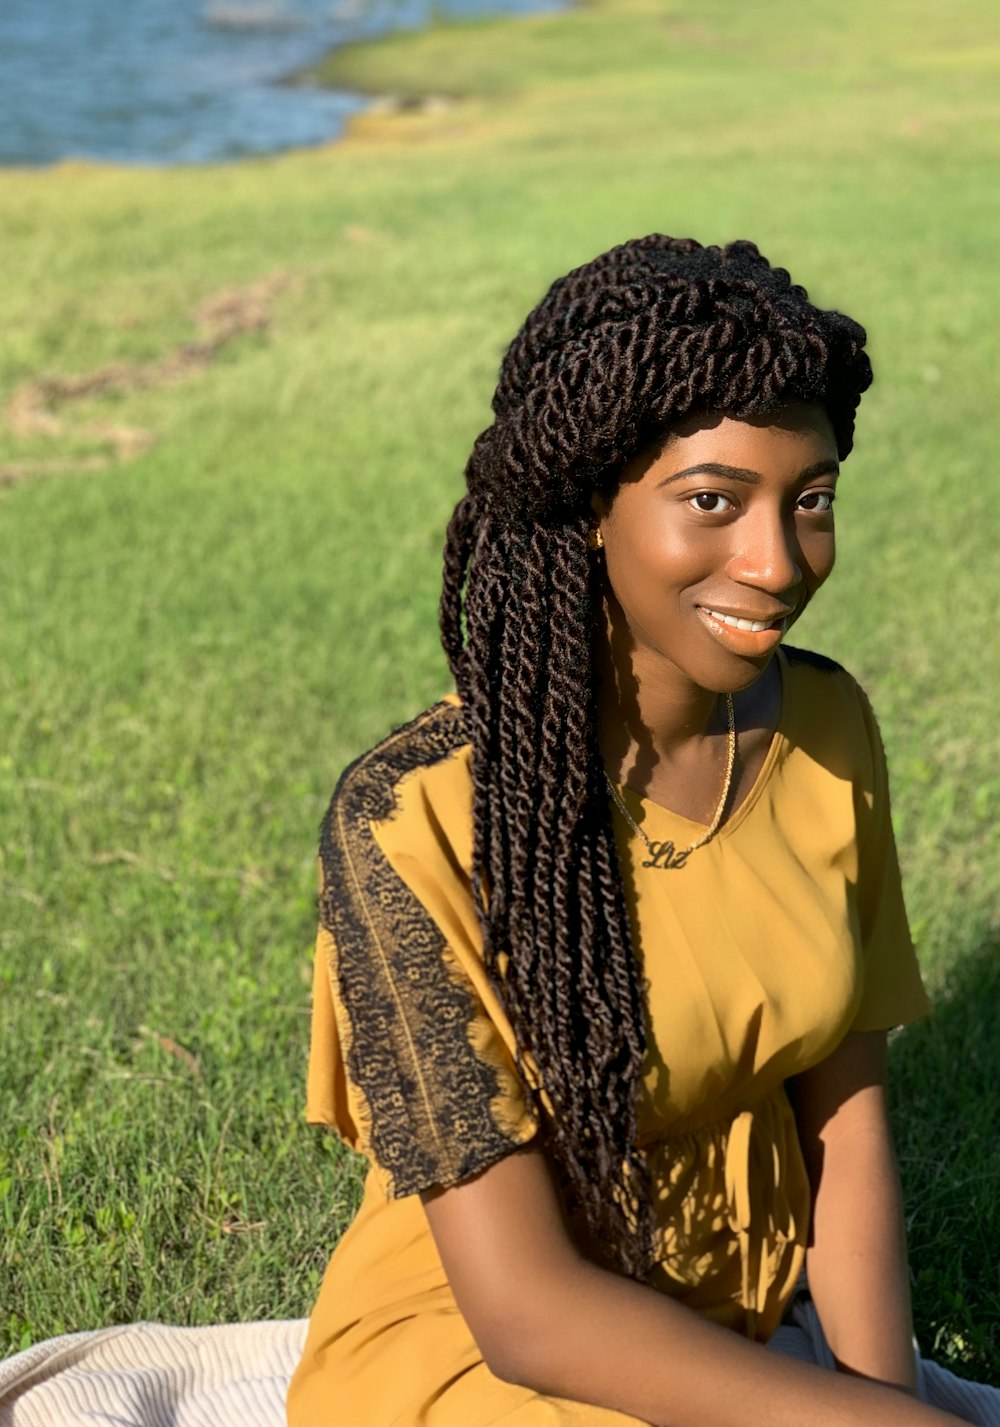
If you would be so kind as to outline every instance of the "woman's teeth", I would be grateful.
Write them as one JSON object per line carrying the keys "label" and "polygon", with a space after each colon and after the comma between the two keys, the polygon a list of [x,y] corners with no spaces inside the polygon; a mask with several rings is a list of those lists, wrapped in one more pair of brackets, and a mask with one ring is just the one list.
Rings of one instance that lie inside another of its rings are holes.
{"label": "woman's teeth", "polygon": [[725,615],[705,607],[708,614],[723,623],[738,629],[754,632],[760,632],[772,628],[777,621],[767,622],[754,621],[729,615]]}

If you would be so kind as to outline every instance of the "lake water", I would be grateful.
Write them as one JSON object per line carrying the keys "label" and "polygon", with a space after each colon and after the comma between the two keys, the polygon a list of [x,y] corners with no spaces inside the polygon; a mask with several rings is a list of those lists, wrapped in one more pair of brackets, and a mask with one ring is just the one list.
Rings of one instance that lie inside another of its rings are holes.
{"label": "lake water", "polygon": [[340,134],[348,118],[371,101],[361,96],[281,83],[282,79],[339,44],[428,23],[431,14],[454,16],[553,9],[552,0],[231,0],[0,0],[0,164],[38,166],[73,156],[152,165],[202,163],[320,143]]}

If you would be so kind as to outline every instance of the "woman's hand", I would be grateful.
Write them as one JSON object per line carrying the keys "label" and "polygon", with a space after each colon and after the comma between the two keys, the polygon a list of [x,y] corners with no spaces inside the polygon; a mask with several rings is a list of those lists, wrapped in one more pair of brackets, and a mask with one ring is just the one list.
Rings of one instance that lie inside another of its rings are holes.
{"label": "woman's hand", "polygon": [[832,1055],[788,1084],[812,1190],[813,1208],[807,1268],[810,1290],[832,1352],[841,1370],[915,1392],[916,1374],[901,1194],[886,1104],[886,1033],[880,1031],[849,1034]]}
{"label": "woman's hand", "polygon": [[715,1324],[651,1288],[592,1265],[581,1256],[568,1235],[548,1163],[541,1152],[529,1149],[512,1155],[461,1186],[425,1193],[423,1203],[454,1295],[488,1366],[497,1376],[539,1392],[615,1410],[656,1427],[745,1427],[747,1420],[766,1427],[958,1427],[958,1421],[890,1388],[788,1359]]}

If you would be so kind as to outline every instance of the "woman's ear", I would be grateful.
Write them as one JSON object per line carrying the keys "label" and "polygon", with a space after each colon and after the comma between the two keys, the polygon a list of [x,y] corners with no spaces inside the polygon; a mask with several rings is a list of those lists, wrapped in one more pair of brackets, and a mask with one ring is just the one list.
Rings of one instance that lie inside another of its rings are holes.
{"label": "woman's ear", "polygon": [[604,548],[603,524],[608,512],[608,503],[596,492],[591,496],[590,505],[593,518],[587,537],[588,547],[592,550],[599,550]]}

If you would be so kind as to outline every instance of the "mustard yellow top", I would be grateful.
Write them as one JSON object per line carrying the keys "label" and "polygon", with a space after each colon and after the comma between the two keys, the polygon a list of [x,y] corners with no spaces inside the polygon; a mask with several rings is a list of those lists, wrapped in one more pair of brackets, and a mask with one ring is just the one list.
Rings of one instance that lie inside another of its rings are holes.
{"label": "mustard yellow top", "polygon": [[[829,1054],[849,1030],[893,1028],[928,1009],[906,922],[891,822],[884,752],[868,700],[853,678],[833,662],[789,648],[779,651],[783,690],[780,720],[756,784],[716,836],[677,871],[641,866],[647,850],[616,811],[616,831],[633,934],[648,987],[649,1050],[639,1117],[641,1143],[650,1160],[659,1233],[659,1259],[649,1281],[700,1313],[762,1340],[777,1327],[803,1264],[809,1217],[809,1186],[784,1082]],[[290,1427],[486,1427],[625,1427],[624,1415],[536,1394],[492,1377],[456,1307],[417,1194],[427,1186],[458,1184],[530,1140],[538,1129],[514,1069],[512,1031],[482,967],[480,936],[470,892],[472,794],[463,710],[450,698],[398,730],[344,773],[324,825],[320,860],[333,911],[318,935],[307,1116],[331,1127],[371,1161],[362,1207],[332,1256],[289,1396]],[[689,845],[703,828],[625,789],[626,806],[651,837]]]}

